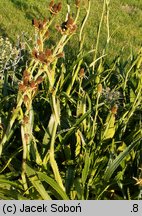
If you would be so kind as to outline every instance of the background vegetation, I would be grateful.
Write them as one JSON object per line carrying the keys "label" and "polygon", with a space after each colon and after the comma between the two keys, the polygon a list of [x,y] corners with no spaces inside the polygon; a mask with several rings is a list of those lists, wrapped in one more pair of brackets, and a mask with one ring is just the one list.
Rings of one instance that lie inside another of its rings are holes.
{"label": "background vegetation", "polygon": [[142,61],[141,38],[142,28],[141,24],[142,6],[141,1],[110,1],[106,0],[100,1],[62,1],[62,10],[57,2],[44,1],[0,0],[0,27],[1,31],[0,46],[0,140],[0,199],[124,199],[141,199],[141,172],[142,106]]}
{"label": "background vegetation", "polygon": [[[114,0],[115,1],[111,1],[109,13],[110,19],[110,36],[111,38],[109,46],[109,51],[110,55],[109,58],[114,55],[116,56],[119,51],[123,48],[126,56],[131,52],[131,48],[134,51],[138,51],[141,45],[142,25],[142,2],[139,0],[127,0],[123,1],[119,0],[118,1]],[[34,30],[31,26],[31,22],[33,18],[42,19],[43,17],[47,17],[48,11],[47,6],[50,1],[42,0],[26,0],[28,1],[20,0],[0,0],[0,30],[2,35],[9,37],[12,42],[17,42],[17,38],[23,34],[24,34],[28,37],[29,36],[34,37]],[[91,2],[91,7],[90,14],[88,19],[87,24],[84,30],[86,39],[85,42],[85,49],[90,50],[96,42],[97,32],[100,19],[102,11],[103,0],[96,0]],[[100,48],[102,49],[105,43],[106,39],[106,21],[104,16],[104,21],[101,33],[100,40]],[[67,10],[66,0],[62,0],[63,8],[61,14],[56,18],[60,20],[65,17]],[[80,25],[84,15],[87,1],[83,1],[80,15],[78,24]],[[71,3],[71,13],[74,14],[74,5],[71,0],[67,2]],[[52,35],[53,38],[57,37],[56,33]],[[54,32],[54,24],[52,30]],[[74,38],[75,42],[78,39]]]}

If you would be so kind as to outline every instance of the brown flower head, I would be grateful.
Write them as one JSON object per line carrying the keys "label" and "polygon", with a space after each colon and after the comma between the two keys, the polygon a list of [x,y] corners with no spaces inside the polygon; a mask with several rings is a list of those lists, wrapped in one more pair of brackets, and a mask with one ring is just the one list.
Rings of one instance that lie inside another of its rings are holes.
{"label": "brown flower head", "polygon": [[102,92],[102,84],[100,82],[97,86],[97,90],[100,95]]}
{"label": "brown flower head", "polygon": [[64,52],[62,52],[58,54],[55,56],[58,58],[64,58]]}
{"label": "brown flower head", "polygon": [[26,108],[29,109],[30,103],[30,97],[29,99],[28,95],[24,95],[24,97],[23,101]]}
{"label": "brown flower head", "polygon": [[37,29],[39,26],[39,22],[35,19],[33,19],[32,21],[33,27],[34,25]]}
{"label": "brown flower head", "polygon": [[73,19],[69,14],[68,18],[66,26],[67,24],[67,28],[69,28],[74,24],[74,20]]}
{"label": "brown flower head", "polygon": [[28,76],[29,78],[30,74],[26,69],[25,71],[24,69],[23,76],[26,77]]}
{"label": "brown flower head", "polygon": [[28,83],[30,78],[30,74],[26,69],[23,73],[23,81],[24,85],[28,85]]}
{"label": "brown flower head", "polygon": [[39,47],[42,43],[40,39],[37,39],[37,43]]}
{"label": "brown flower head", "polygon": [[27,86],[22,83],[20,83],[19,86],[19,91],[24,92],[26,91],[27,87]]}
{"label": "brown flower head", "polygon": [[51,14],[54,15],[55,15],[59,12],[61,11],[62,5],[60,1],[58,4],[54,4],[54,1],[52,0],[49,5],[49,9]]}
{"label": "brown flower head", "polygon": [[36,81],[36,84],[38,84],[42,83],[43,79],[43,78],[44,77],[40,76],[36,79],[35,83]]}
{"label": "brown flower head", "polygon": [[32,52],[33,57],[36,59],[38,59],[39,53],[35,48]]}
{"label": "brown flower head", "polygon": [[69,29],[70,33],[72,33],[76,30],[77,26],[74,22],[73,18],[69,15],[68,17],[67,24],[67,28]]}
{"label": "brown flower head", "polygon": [[30,100],[28,96],[28,95],[24,95],[24,103],[30,102],[28,101]]}
{"label": "brown flower head", "polygon": [[46,63],[46,56],[44,52],[39,52],[38,59],[40,61],[43,63]]}
{"label": "brown flower head", "polygon": [[111,113],[113,114],[117,114],[118,106],[116,103],[111,109]]}
{"label": "brown flower head", "polygon": [[52,62],[53,59],[52,56],[53,58],[52,54],[52,50],[51,49],[47,49],[43,52],[38,52],[38,51],[34,49],[32,53],[33,57],[38,60],[45,64],[47,64],[51,62]]}
{"label": "brown flower head", "polygon": [[73,18],[69,15],[68,18],[68,20],[62,23],[61,26],[57,26],[57,30],[61,32],[61,34],[71,34],[75,32],[77,28],[77,26],[74,22]]}
{"label": "brown flower head", "polygon": [[54,4],[54,0],[52,0],[49,4],[49,8],[52,8]]}
{"label": "brown flower head", "polygon": [[30,87],[33,89],[37,89],[37,85],[35,81],[33,79],[30,84]]}
{"label": "brown flower head", "polygon": [[77,8],[80,6],[80,0],[75,0],[75,4]]}
{"label": "brown flower head", "polygon": [[46,57],[48,57],[52,55],[52,50],[50,49],[46,49],[45,52]]}
{"label": "brown flower head", "polygon": [[24,137],[26,144],[30,143],[29,142],[29,138],[30,136],[27,132],[26,134],[25,132]]}
{"label": "brown flower head", "polygon": [[79,74],[80,78],[84,78],[85,76],[84,68],[81,68],[79,72]]}
{"label": "brown flower head", "polygon": [[44,37],[47,39],[48,37],[49,39],[49,32],[48,29],[45,33]]}
{"label": "brown flower head", "polygon": [[25,115],[23,119],[23,124],[27,124],[29,121],[29,117]]}
{"label": "brown flower head", "polygon": [[39,31],[44,29],[44,28],[47,23],[47,21],[46,20],[40,21],[39,21],[35,19],[34,20],[33,18],[32,23],[35,27],[35,28],[39,30]]}

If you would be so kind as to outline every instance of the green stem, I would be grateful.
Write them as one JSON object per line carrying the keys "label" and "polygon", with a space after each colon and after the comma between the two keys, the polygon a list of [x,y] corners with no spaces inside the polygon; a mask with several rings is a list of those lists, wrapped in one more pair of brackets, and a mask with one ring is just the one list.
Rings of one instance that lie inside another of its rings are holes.
{"label": "green stem", "polygon": [[98,108],[99,102],[100,94],[98,94],[97,97],[95,111],[95,116],[93,122],[92,131],[91,138],[92,138],[90,143],[92,143],[92,142],[94,138],[96,129],[96,125],[97,123],[96,122],[98,114]]}
{"label": "green stem", "polygon": [[22,167],[22,171],[21,176],[23,184],[24,190],[27,194],[29,194],[28,191],[28,187],[26,179],[26,163],[27,151],[27,147],[25,138],[25,134],[23,125],[21,125],[21,134],[23,146],[23,156]]}
{"label": "green stem", "polygon": [[62,52],[63,46],[64,43],[67,37],[67,35],[63,35],[60,40],[55,49],[53,53],[53,56],[55,56],[61,52]]}
{"label": "green stem", "polygon": [[49,155],[50,159],[50,163],[55,177],[55,179],[61,188],[65,191],[65,189],[63,185],[61,177],[59,171],[58,166],[55,159],[54,150],[55,140],[56,134],[58,123],[56,121],[55,119],[52,133],[52,135],[50,147],[50,151]]}
{"label": "green stem", "polygon": [[60,113],[58,109],[59,109],[59,108],[56,102],[55,94],[53,92],[52,97],[52,102],[54,115],[55,117],[55,121],[58,122],[56,123],[60,125]]}
{"label": "green stem", "polygon": [[[97,40],[95,49],[95,53],[93,61],[94,63],[97,58],[98,48],[99,47],[100,35],[102,25],[104,16],[106,3],[106,0],[104,0],[103,7],[103,9],[101,19],[99,25],[98,33],[97,36]],[[94,74],[95,63],[93,66],[93,72]]]}
{"label": "green stem", "polygon": [[[66,92],[68,96],[69,96],[72,88],[74,84],[76,78],[80,69],[80,67],[82,63],[83,59],[81,59],[80,62],[79,62],[76,70],[72,77],[72,79],[68,87]],[[75,65],[75,67],[76,67],[76,66]]]}
{"label": "green stem", "polygon": [[86,22],[89,16],[90,11],[91,1],[89,0],[88,3],[88,7],[86,11],[87,11],[84,19],[80,30],[79,36],[79,40],[81,43],[82,39],[82,33]]}
{"label": "green stem", "polygon": [[13,111],[12,116],[7,127],[6,132],[5,132],[3,137],[0,143],[0,158],[1,156],[3,147],[6,142],[10,132],[15,121],[19,114],[19,110],[20,111],[23,100],[23,99],[24,98],[20,97],[19,101],[15,110]]}
{"label": "green stem", "polygon": [[77,10],[76,17],[74,21],[74,23],[76,23],[78,19],[80,12],[80,7],[78,7]]}
{"label": "green stem", "polygon": [[106,19],[107,33],[107,44],[109,44],[110,38],[110,34],[109,21],[109,1],[106,1],[106,9],[107,7],[106,11],[107,15],[106,13]]}

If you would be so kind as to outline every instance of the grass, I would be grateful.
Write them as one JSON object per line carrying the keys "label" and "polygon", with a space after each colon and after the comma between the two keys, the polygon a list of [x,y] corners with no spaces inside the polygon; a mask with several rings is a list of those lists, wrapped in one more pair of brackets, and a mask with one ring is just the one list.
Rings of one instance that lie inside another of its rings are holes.
{"label": "grass", "polygon": [[[40,13],[40,21],[35,19],[32,26],[28,27],[33,14],[32,9],[39,17],[38,7],[45,7],[36,2],[32,8],[33,1],[29,1],[29,4],[18,1],[11,1],[7,9],[16,5],[20,13],[30,13],[29,24],[23,24],[29,30],[33,29],[33,35],[30,40],[14,45],[8,40],[0,39],[0,70],[1,75],[0,92],[0,107],[1,111],[0,116],[0,199],[42,199],[46,200],[55,199],[101,200],[116,199],[122,200],[131,199],[141,199],[141,156],[142,122],[141,116],[142,104],[142,78],[141,74],[142,56],[138,38],[136,48],[127,55],[127,49],[122,49],[121,43],[113,45],[113,38],[109,37],[113,31],[113,10],[117,11],[120,6],[125,10],[127,5],[123,6],[117,2],[114,10],[114,3],[105,0],[98,3],[95,23],[98,28],[95,33],[93,29],[93,1],[88,1],[84,7],[83,2],[78,8],[74,3],[70,8],[74,16],[68,16],[65,24],[61,18],[66,16],[65,7],[60,12],[60,5],[55,7],[51,4],[48,11],[49,20],[44,22]],[[135,0],[135,5],[130,2],[133,11],[138,5]],[[125,22],[129,20],[129,15],[125,12]],[[94,39],[94,45],[87,42],[91,41],[92,34]],[[115,54],[118,45],[121,51]],[[117,22],[124,18],[121,14]],[[118,42],[123,41],[117,35]],[[77,48],[74,50],[74,43]],[[13,26],[10,31],[14,31]]]}
{"label": "grass", "polygon": [[[116,55],[124,46],[126,57],[130,53],[132,48],[137,53],[141,44],[142,25],[141,27],[142,19],[142,5],[139,1],[133,0],[134,1],[127,0],[123,1],[123,4],[120,0],[111,2],[109,7],[110,25],[110,36],[111,38],[109,46],[109,55],[111,56]],[[0,3],[0,12],[1,16],[0,23],[0,27],[2,34],[8,36],[12,41],[16,42],[18,36],[22,34],[23,31],[28,36],[33,37],[34,33],[33,29],[31,27],[31,20],[36,17],[39,18],[47,17],[48,10],[47,9],[47,2],[42,0],[41,2],[37,1],[27,0],[26,2],[19,0],[2,0]],[[102,11],[103,1],[92,1],[91,5],[91,9],[88,21],[87,20],[88,24],[85,29],[85,34],[86,40],[85,39],[86,48],[84,49],[90,50],[96,42],[96,38],[98,25]],[[100,52],[104,47],[106,36],[106,21],[104,17],[102,30],[100,40]],[[66,4],[66,0],[63,0],[64,7],[62,12],[60,16],[63,19],[65,16],[67,9]],[[81,12],[80,18],[78,23],[81,23],[81,21],[85,12],[85,3],[82,3],[83,6]],[[74,14],[74,7],[72,3],[72,10]],[[56,38],[55,34],[53,37]],[[92,43],[89,42],[92,41]]]}

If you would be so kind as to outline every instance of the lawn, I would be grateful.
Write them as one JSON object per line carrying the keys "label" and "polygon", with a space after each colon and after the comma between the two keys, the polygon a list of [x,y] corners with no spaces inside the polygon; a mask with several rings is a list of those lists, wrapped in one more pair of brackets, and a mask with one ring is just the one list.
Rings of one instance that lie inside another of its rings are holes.
{"label": "lawn", "polygon": [[[123,1],[119,0],[118,1],[114,0],[115,1],[110,1],[109,12],[110,21],[109,23],[110,33],[110,37],[109,52],[110,56],[116,55],[120,50],[125,49],[125,52],[128,56],[132,49],[135,53],[139,50],[142,43],[141,41],[142,29],[142,2],[138,0],[127,0]],[[47,17],[48,11],[47,6],[49,1],[41,0],[40,1],[36,0],[0,0],[0,26],[1,34],[9,37],[13,42],[17,42],[17,37],[21,36],[24,33],[28,37],[33,37],[34,33],[34,29],[31,26],[32,19],[36,17],[41,19]],[[86,39],[85,44],[85,49],[89,50],[95,45],[97,36],[98,27],[102,11],[103,0],[96,0],[91,2],[91,9],[87,24],[84,30]],[[100,51],[104,48],[106,40],[107,29],[105,15],[104,17],[100,40]],[[67,11],[66,0],[63,0],[63,10],[58,19],[64,20],[65,15]],[[80,25],[82,20],[85,13],[85,1],[83,1],[79,20],[77,25]],[[71,3],[72,13],[73,15],[75,9],[73,4]],[[72,42],[72,46],[76,43]],[[53,36],[56,37],[56,35]]]}

